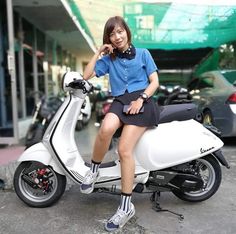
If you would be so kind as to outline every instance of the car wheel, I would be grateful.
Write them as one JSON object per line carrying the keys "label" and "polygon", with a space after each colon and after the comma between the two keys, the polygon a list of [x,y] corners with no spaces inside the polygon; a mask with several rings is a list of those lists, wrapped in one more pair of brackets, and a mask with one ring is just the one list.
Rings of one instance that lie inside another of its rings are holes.
{"label": "car wheel", "polygon": [[203,113],[203,124],[207,124],[214,125],[214,121],[213,116],[210,110],[205,110]]}

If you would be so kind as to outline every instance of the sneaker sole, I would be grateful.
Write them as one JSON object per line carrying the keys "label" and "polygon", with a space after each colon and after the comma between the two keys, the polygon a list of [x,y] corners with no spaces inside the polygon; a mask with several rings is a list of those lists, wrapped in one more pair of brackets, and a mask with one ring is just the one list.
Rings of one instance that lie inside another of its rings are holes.
{"label": "sneaker sole", "polygon": [[81,189],[81,186],[80,188],[80,192],[84,194],[88,194],[92,193],[94,189],[94,184],[91,188],[84,190]]}
{"label": "sneaker sole", "polygon": [[115,231],[123,227],[135,214],[135,208],[134,207],[133,211],[130,212],[132,212],[129,216],[126,222],[119,226],[119,228],[112,229],[108,228],[105,224],[105,230],[109,232]]}

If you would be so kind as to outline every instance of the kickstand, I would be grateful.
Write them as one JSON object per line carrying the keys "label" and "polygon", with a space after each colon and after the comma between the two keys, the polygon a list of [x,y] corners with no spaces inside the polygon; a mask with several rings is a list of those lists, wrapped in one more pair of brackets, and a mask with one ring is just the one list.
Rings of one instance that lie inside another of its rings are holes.
{"label": "kickstand", "polygon": [[170,210],[161,208],[160,203],[160,191],[157,191],[153,192],[153,193],[150,198],[151,201],[154,202],[153,209],[157,212],[168,212],[173,214],[179,217],[179,220],[182,221],[184,220],[184,216],[183,215]]}

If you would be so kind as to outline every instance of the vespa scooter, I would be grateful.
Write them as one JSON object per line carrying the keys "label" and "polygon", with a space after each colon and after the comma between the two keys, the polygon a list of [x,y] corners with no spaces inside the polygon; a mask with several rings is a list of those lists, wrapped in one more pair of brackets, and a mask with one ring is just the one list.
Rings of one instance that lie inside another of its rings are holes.
{"label": "vespa scooter", "polygon": [[[160,123],[157,128],[147,129],[137,144],[134,151],[134,155],[136,163],[134,183],[133,187],[134,191],[139,193],[150,191],[154,201],[160,191],[171,191],[179,198],[186,201],[195,202],[203,201],[210,198],[218,189],[221,183],[221,164],[229,168],[229,166],[222,153],[223,142],[215,135],[201,124],[194,120],[196,113],[196,105],[192,104],[180,104],[161,107]],[[50,123],[45,133],[41,142],[34,145],[25,150],[19,158],[20,163],[15,172],[14,177],[14,185],[15,191],[19,198],[28,205],[34,207],[47,207],[58,201],[65,191],[67,176],[75,182],[80,185],[90,165],[84,162],[74,138],[74,133],[76,124],[81,107],[88,92],[92,89],[92,85],[88,82],[84,80],[80,74],[76,72],[67,72],[64,76],[62,82],[62,89],[69,93]],[[114,193],[119,193],[121,188],[121,183],[120,164],[119,159],[101,165],[99,177],[95,185],[95,191]]]}

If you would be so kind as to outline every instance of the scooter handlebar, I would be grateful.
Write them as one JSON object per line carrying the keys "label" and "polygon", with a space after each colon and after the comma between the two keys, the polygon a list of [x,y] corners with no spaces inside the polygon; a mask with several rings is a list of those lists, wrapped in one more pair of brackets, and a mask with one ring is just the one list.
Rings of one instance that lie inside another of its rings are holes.
{"label": "scooter handlebar", "polygon": [[83,79],[79,80],[75,80],[71,82],[67,85],[65,86],[68,87],[69,87],[73,89],[81,89],[85,95],[86,92],[87,93],[91,92],[93,89],[93,85],[89,82],[85,80],[81,80]]}

